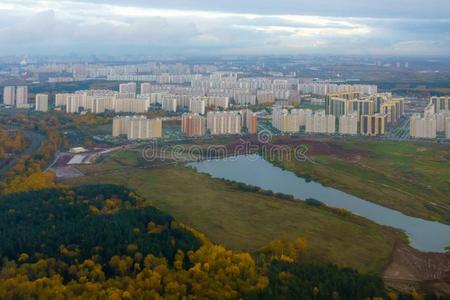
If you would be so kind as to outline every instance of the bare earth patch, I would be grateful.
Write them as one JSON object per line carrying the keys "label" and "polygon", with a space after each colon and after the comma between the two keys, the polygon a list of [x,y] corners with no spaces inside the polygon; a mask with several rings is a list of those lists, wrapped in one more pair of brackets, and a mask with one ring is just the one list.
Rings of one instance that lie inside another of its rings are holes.
{"label": "bare earth patch", "polygon": [[410,290],[413,286],[418,286],[425,291],[433,291],[442,295],[450,296],[450,253],[427,253],[416,250],[403,242],[399,241],[396,245],[392,254],[391,261],[383,273],[382,276],[387,286],[401,290]]}

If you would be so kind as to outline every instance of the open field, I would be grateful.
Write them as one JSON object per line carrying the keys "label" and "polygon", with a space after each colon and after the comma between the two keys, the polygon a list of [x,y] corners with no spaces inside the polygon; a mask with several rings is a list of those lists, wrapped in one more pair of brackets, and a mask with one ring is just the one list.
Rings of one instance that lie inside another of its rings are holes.
{"label": "open field", "polygon": [[381,271],[388,263],[395,241],[404,238],[403,234],[395,230],[378,225],[359,217],[337,213],[326,208],[317,208],[298,201],[290,201],[257,193],[241,191],[222,181],[207,176],[180,165],[141,168],[138,150],[114,153],[97,164],[79,167],[88,176],[66,181],[67,184],[110,183],[125,185],[148,199],[149,203],[171,214],[180,221],[201,231],[213,241],[234,249],[247,250],[253,252],[275,239],[293,240],[299,237],[305,237],[309,244],[310,259],[336,263],[343,266],[351,266],[363,271]]}
{"label": "open field", "polygon": [[275,159],[275,163],[301,176],[308,177],[323,184],[400,211],[409,215],[431,220],[435,220],[445,223],[450,223],[450,146],[437,144],[372,140],[366,139],[300,138],[277,138],[273,143],[292,145],[304,144],[308,146],[308,156],[311,161],[303,162],[292,160]]}

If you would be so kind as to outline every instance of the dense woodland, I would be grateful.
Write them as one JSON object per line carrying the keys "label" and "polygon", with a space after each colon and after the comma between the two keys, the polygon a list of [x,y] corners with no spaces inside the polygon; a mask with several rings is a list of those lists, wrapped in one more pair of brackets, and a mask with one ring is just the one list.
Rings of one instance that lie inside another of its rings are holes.
{"label": "dense woodland", "polygon": [[111,185],[94,185],[68,189],[59,188],[10,194],[0,198],[0,255],[2,259],[0,275],[0,299],[76,298],[82,299],[323,299],[423,299],[417,294],[405,296],[387,293],[379,276],[375,274],[360,274],[354,270],[328,265],[309,264],[303,260],[308,250],[307,241],[301,238],[291,243],[283,241],[274,241],[253,255],[243,252],[235,252],[210,242],[200,233],[177,222],[170,216],[153,207],[146,205],[144,200],[125,188]]}
{"label": "dense woodland", "polygon": [[12,116],[2,117],[2,123],[11,125],[29,130],[32,130],[45,136],[45,140],[39,149],[31,155],[23,155],[17,163],[5,173],[0,184],[0,194],[23,192],[30,190],[35,190],[56,187],[54,174],[49,172],[45,172],[46,167],[53,159],[57,150],[63,146],[65,141],[60,131],[62,124],[60,119],[54,116],[47,116],[39,119],[35,116],[30,116],[19,114]]}

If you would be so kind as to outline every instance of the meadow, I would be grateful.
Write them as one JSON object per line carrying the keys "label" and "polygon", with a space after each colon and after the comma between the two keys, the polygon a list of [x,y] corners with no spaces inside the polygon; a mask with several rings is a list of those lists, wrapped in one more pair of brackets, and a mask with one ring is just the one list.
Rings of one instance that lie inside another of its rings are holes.
{"label": "meadow", "polygon": [[387,264],[396,240],[405,238],[402,233],[394,229],[378,225],[372,222],[348,213],[344,213],[324,207],[315,207],[297,200],[288,200],[253,192],[243,191],[221,180],[215,179],[179,164],[153,165],[143,166],[140,161],[140,153],[137,149],[111,154],[95,165],[79,167],[87,176],[66,181],[70,185],[78,185],[88,183],[113,183],[128,187],[146,199],[149,204],[169,213],[181,222],[202,232],[211,240],[232,249],[255,252],[277,238],[292,242],[300,236],[308,241],[308,260],[335,263],[341,266],[349,266],[364,272],[380,272]]}

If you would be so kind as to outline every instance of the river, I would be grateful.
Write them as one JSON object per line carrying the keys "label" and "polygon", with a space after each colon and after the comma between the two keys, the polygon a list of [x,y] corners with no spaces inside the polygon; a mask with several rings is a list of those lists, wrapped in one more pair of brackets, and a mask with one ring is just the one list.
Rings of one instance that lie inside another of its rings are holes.
{"label": "river", "polygon": [[346,209],[356,214],[371,220],[379,224],[394,227],[405,231],[409,238],[412,246],[421,251],[444,252],[446,246],[450,246],[450,226],[436,222],[408,216],[398,211],[391,209],[382,206],[326,186],[316,182],[307,182],[302,178],[289,171],[283,170],[257,155],[244,155],[230,158],[202,161],[188,164],[200,172],[209,174],[213,177],[228,179],[280,193],[289,194],[300,199],[314,198],[330,206]]}

